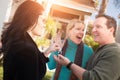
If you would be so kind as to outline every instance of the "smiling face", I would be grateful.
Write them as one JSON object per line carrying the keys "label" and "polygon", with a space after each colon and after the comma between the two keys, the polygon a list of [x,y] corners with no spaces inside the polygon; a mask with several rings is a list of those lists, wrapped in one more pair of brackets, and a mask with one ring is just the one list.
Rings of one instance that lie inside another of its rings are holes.
{"label": "smiling face", "polygon": [[68,30],[67,34],[69,39],[73,41],[74,43],[79,44],[81,43],[84,33],[84,24],[83,24],[79,22],[78,22],[74,24],[73,27]]}
{"label": "smiling face", "polygon": [[103,17],[100,17],[96,19],[93,25],[92,33],[94,37],[94,40],[100,44],[101,45],[107,44],[111,42],[112,42],[114,29],[113,30],[113,26],[112,28],[108,28],[106,24],[107,20],[107,19]]}

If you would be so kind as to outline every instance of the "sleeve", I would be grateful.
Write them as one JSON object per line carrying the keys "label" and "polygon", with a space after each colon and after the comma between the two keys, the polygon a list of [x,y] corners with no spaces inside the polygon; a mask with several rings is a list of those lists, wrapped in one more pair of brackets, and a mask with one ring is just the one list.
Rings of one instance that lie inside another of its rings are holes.
{"label": "sleeve", "polygon": [[44,53],[41,53],[42,55],[43,60],[47,63],[48,61],[49,63],[49,58],[44,55]]}
{"label": "sleeve", "polygon": [[55,61],[53,56],[56,55],[58,55],[58,52],[52,52],[50,56],[49,57],[49,62],[47,64],[49,69],[51,70],[56,68],[56,61]]}
{"label": "sleeve", "polygon": [[94,67],[94,68],[89,71],[85,71],[83,75],[83,80],[118,80],[120,73],[120,64],[119,59],[120,61],[120,55],[119,54],[120,52],[110,50],[106,52],[105,51],[104,55],[100,55],[102,56],[96,59],[96,61],[97,61]]}

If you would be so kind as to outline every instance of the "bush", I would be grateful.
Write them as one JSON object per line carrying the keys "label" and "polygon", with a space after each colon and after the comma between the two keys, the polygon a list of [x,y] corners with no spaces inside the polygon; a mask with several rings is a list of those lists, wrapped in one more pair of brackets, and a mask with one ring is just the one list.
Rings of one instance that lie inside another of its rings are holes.
{"label": "bush", "polygon": [[50,80],[53,74],[53,72],[47,71],[47,72],[44,78],[42,79],[45,80]]}
{"label": "bush", "polygon": [[0,80],[3,80],[3,69],[1,65],[0,68]]}
{"label": "bush", "polygon": [[91,48],[95,51],[99,46],[99,44],[98,43],[94,41],[93,37],[89,35],[86,35],[84,40],[84,44],[85,42],[88,46],[93,47]]}

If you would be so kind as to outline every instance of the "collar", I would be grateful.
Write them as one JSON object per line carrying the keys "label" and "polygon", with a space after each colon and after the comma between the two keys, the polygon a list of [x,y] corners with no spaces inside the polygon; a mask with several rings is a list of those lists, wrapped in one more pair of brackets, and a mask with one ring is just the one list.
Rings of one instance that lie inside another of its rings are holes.
{"label": "collar", "polygon": [[72,40],[68,39],[68,46],[70,46],[76,48],[78,45],[73,42]]}

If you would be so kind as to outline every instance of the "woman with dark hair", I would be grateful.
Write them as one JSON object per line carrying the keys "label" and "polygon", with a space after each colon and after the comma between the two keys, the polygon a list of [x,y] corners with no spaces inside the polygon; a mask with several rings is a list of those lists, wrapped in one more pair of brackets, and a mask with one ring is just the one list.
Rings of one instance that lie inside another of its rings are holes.
{"label": "woman with dark hair", "polygon": [[45,52],[45,53],[40,52],[37,46],[34,41],[34,38],[37,36],[41,36],[43,35],[44,27],[44,18],[43,14],[44,10],[42,6],[38,3],[34,1],[28,0],[24,2],[17,8],[17,9],[11,22],[9,26],[8,27],[4,29],[2,36],[2,50],[4,53],[3,68],[4,72],[3,76],[3,80],[42,80],[46,72],[46,61],[47,63],[49,59],[47,57],[50,52],[54,50],[59,48],[60,47],[56,46],[58,44],[55,44],[49,47]]}

